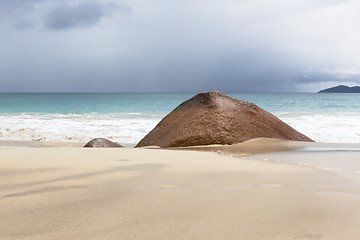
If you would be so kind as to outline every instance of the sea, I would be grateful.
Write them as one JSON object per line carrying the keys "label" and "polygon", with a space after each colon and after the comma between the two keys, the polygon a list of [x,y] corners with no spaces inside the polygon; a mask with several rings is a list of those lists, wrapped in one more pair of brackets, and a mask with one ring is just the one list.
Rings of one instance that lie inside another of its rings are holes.
{"label": "sea", "polygon": [[[181,103],[197,93],[7,93],[0,95],[0,140],[50,141],[63,142],[85,142],[94,138],[103,137],[119,143],[130,144],[135,144],[157,125],[160,120]],[[226,93],[238,99],[249,101],[270,112],[300,132],[318,142],[333,143],[360,143],[360,94],[314,93]]]}

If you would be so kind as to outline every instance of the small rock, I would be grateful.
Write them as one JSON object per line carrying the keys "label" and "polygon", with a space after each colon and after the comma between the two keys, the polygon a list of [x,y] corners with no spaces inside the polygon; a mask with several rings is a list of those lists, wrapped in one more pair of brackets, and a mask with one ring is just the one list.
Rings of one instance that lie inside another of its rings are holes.
{"label": "small rock", "polygon": [[108,140],[103,138],[97,138],[88,142],[84,147],[101,148],[122,148],[123,146],[119,144]]}

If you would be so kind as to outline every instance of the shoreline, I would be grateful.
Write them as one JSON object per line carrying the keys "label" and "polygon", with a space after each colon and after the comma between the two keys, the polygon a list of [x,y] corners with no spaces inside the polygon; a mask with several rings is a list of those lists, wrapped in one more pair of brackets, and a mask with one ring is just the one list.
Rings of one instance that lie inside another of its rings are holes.
{"label": "shoreline", "polygon": [[[360,143],[338,143],[316,142],[312,142],[294,141],[281,139],[269,138],[258,138],[256,139],[252,139],[241,143],[230,145],[209,145],[195,146],[176,148],[166,148],[169,149],[184,149],[200,151],[216,151],[223,148],[229,152],[234,151],[238,151],[245,150],[245,152],[255,152],[253,146],[260,146],[264,148],[269,152],[278,151],[293,150],[305,148],[350,148],[348,149],[356,148],[360,148]],[[0,140],[0,146],[7,147],[5,146],[17,147],[15,146],[24,147],[38,146],[51,147],[82,147],[88,142],[70,141],[49,141],[45,140],[39,141],[15,140]],[[135,147],[136,143],[132,143],[116,142],[122,145],[126,148],[131,148]]]}
{"label": "shoreline", "polygon": [[[207,239],[236,239],[243,238],[248,240],[269,239],[287,240],[292,239],[359,239],[358,224],[360,220],[360,175],[339,174],[338,172],[320,170],[312,167],[274,160],[279,160],[299,158],[336,160],[338,156],[329,150],[329,144],[309,144],[325,151],[312,150],[309,145],[265,139],[259,139],[234,146],[226,146],[222,154],[215,153],[221,148],[216,146],[198,149],[184,149],[177,151],[170,149],[123,148],[111,149],[103,149],[62,146],[42,147],[0,148],[0,201],[3,206],[0,210],[0,238],[11,239]],[[338,149],[344,148],[351,149],[345,157],[349,159],[359,157],[358,145],[339,144]],[[269,146],[264,151],[255,150],[265,145]],[[240,151],[247,155],[233,156]]]}
{"label": "shoreline", "polygon": [[[322,170],[343,173],[360,174],[360,164],[356,160],[360,154],[360,143],[329,143],[309,142],[293,141],[281,139],[259,138],[232,145],[210,145],[170,148],[160,148],[157,146],[151,146],[135,148],[135,144],[121,144],[125,147],[122,149],[148,149],[159,150],[182,151],[205,152],[215,153],[221,156],[226,156],[244,159],[278,162],[293,165],[310,167]],[[0,149],[48,148],[83,148],[86,142],[62,142],[40,141],[26,141],[0,140]],[[344,153],[351,162],[356,164],[355,168],[348,164],[342,169],[343,162],[341,162],[341,158]],[[315,158],[322,159],[315,161],[306,161],[306,159],[310,160]]]}
{"label": "shoreline", "polygon": [[[69,142],[45,141],[36,141],[16,140],[0,140],[0,148],[14,148],[19,147],[17,148],[38,147],[78,147],[82,148],[86,143],[87,142],[73,142],[67,141]],[[127,148],[131,148],[135,146],[135,144],[132,144],[122,143],[120,144]]]}

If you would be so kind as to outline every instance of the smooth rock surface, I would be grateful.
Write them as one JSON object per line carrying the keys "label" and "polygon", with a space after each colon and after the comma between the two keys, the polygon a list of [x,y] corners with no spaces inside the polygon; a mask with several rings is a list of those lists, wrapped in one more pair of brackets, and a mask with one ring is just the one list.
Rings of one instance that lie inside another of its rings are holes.
{"label": "smooth rock surface", "polygon": [[137,144],[136,147],[153,146],[158,146],[162,148],[206,145],[219,144],[231,144],[243,142],[255,138],[275,138],[299,141],[314,141],[300,133],[270,113],[250,102],[239,100],[216,91],[200,93],[181,104],[160,121],[160,123]]}
{"label": "smooth rock surface", "polygon": [[123,146],[119,144],[103,138],[97,138],[88,142],[84,147],[101,148],[119,148],[123,147]]}

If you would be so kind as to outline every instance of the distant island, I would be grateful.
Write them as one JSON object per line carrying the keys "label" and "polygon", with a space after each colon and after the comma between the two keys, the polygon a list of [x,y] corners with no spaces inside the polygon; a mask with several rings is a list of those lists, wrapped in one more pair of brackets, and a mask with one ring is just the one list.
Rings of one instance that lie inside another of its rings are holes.
{"label": "distant island", "polygon": [[349,87],[344,85],[340,85],[338,86],[322,90],[317,93],[360,93],[360,86]]}

